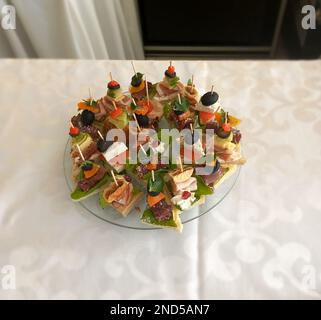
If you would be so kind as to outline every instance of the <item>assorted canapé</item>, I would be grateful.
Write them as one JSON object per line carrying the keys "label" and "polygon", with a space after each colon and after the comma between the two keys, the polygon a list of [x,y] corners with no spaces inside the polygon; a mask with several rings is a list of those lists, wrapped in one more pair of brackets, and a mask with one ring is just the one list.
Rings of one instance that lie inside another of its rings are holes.
{"label": "assorted canap\u00e9", "polygon": [[[94,100],[91,96],[77,104],[78,113],[70,120],[72,173],[75,189],[71,194],[72,200],[79,201],[98,193],[97,200],[103,208],[112,208],[125,217],[129,214],[142,198],[146,197],[146,207],[140,218],[142,222],[160,227],[167,227],[182,230],[180,215],[185,211],[196,205],[203,205],[206,196],[211,195],[221,182],[234,172],[237,166],[245,162],[241,152],[241,132],[236,128],[241,121],[222,109],[219,96],[213,87],[201,97],[192,77],[184,84],[177,75],[174,67],[171,62],[164,74],[163,80],[152,85],[142,73],[134,71],[129,88],[129,93],[125,94],[119,83],[110,75],[106,95],[98,100]],[[162,142],[159,132],[165,125],[169,128],[175,128],[186,133],[179,138],[180,151],[178,158],[169,157],[167,164],[160,161],[161,155],[171,147],[171,142]],[[120,141],[116,138],[107,139],[110,129],[121,129],[125,133],[126,141]],[[130,160],[130,148],[134,148],[140,156],[137,163],[132,164]],[[129,135],[136,135],[137,146],[129,145]],[[129,121],[134,121],[137,130],[133,131],[129,125]],[[204,133],[209,131],[214,132],[210,139]],[[153,129],[156,134],[151,136],[149,129]],[[188,159],[188,165],[183,161]]]}

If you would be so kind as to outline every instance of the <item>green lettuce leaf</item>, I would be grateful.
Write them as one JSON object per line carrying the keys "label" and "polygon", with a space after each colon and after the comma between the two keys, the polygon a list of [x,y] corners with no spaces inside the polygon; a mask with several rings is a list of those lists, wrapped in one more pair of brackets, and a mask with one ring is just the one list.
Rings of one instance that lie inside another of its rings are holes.
{"label": "green lettuce leaf", "polygon": [[202,195],[209,195],[213,193],[213,189],[206,185],[202,177],[198,176],[196,176],[197,182],[197,189],[195,193],[195,196],[198,201]]}
{"label": "green lettuce leaf", "polygon": [[110,205],[109,204],[109,203],[105,201],[104,197],[103,196],[103,192],[100,192],[99,197],[99,203],[102,209],[103,207],[103,209],[105,208]]}
{"label": "green lettuce leaf", "polygon": [[102,180],[97,183],[94,187],[87,191],[83,191],[78,187],[70,194],[72,195],[70,195],[73,200],[80,200],[83,198],[88,196],[103,187],[108,183],[110,182],[110,176],[106,173]]}
{"label": "green lettuce leaf", "polygon": [[167,77],[166,75],[166,78],[170,86],[170,87],[175,88],[177,84],[180,79],[180,78],[176,76],[173,78]]}
{"label": "green lettuce leaf", "polygon": [[141,83],[143,76],[143,74],[139,72],[137,72],[131,79],[131,85],[135,87],[138,87]]}
{"label": "green lettuce leaf", "polygon": [[168,119],[173,110],[172,105],[170,103],[166,102],[164,105],[163,110],[163,114],[166,119]]}
{"label": "green lettuce leaf", "polygon": [[130,173],[134,172],[135,168],[136,168],[137,164],[133,164],[127,163],[126,162],[125,167],[126,172]]}
{"label": "green lettuce leaf", "polygon": [[90,98],[87,99],[82,99],[83,102],[88,106],[96,107],[97,105],[97,101],[93,99],[91,101]]}
{"label": "green lettuce leaf", "polygon": [[133,193],[132,191],[133,195],[134,196],[140,193],[141,192],[143,191],[136,186],[133,187]]}
{"label": "green lettuce leaf", "polygon": [[148,91],[150,99],[153,99],[156,94],[157,94],[157,90],[156,89],[157,84],[153,84],[151,88],[150,87]]}
{"label": "green lettuce leaf", "polygon": [[180,104],[178,100],[177,99],[174,103],[173,109],[174,111],[178,111],[183,113],[187,111],[189,107],[189,103],[187,99],[183,98],[181,98],[181,102]]}
{"label": "green lettuce leaf", "polygon": [[146,209],[143,213],[141,220],[146,223],[158,226],[174,227],[175,228],[177,227],[177,223],[174,220],[172,215],[171,218],[161,221],[159,221],[156,219],[153,213],[150,209]]}
{"label": "green lettuce leaf", "polygon": [[159,177],[156,177],[155,175],[155,179],[153,182],[152,178],[149,179],[148,184],[148,191],[151,192],[162,192],[164,185],[164,180]]}

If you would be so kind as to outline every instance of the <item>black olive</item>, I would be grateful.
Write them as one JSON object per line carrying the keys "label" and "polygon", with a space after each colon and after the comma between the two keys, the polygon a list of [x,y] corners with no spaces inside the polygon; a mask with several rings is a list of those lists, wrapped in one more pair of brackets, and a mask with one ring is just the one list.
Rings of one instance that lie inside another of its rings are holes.
{"label": "black olive", "polygon": [[141,80],[134,82],[132,81],[131,85],[134,87],[139,87],[141,85],[142,81],[143,80]]}
{"label": "black olive", "polygon": [[215,132],[218,128],[218,123],[216,122],[211,122],[209,123],[208,123],[205,125],[206,129],[213,129]]}
{"label": "black olive", "polygon": [[176,76],[176,72],[172,73],[172,74],[168,72],[168,70],[165,71],[165,76],[169,77],[170,78],[175,78]]}
{"label": "black olive", "polygon": [[193,131],[193,133],[192,134],[188,133],[185,136],[185,140],[187,144],[192,145],[196,143],[200,138],[199,133],[197,131]]}
{"label": "black olive", "polygon": [[139,87],[141,85],[142,81],[142,79],[138,79],[133,77],[131,83],[132,86],[135,87]]}
{"label": "black olive", "polygon": [[220,138],[225,139],[229,137],[231,133],[231,131],[226,131],[221,127],[219,127],[216,131],[216,133]]}
{"label": "black olive", "polygon": [[149,195],[153,197],[155,197],[159,195],[160,193],[161,192],[151,191],[147,193],[149,194]]}
{"label": "black olive", "polygon": [[84,110],[81,114],[81,121],[84,126],[87,126],[92,124],[95,119],[95,117],[94,113],[88,110]]}
{"label": "black olive", "polygon": [[217,159],[216,162],[215,166],[213,170],[213,174],[217,172],[220,168],[220,163]]}
{"label": "black olive", "polygon": [[140,86],[143,80],[142,81],[143,75],[143,74],[139,72],[138,72],[136,73],[135,73],[131,79],[131,86],[136,87]]}
{"label": "black olive", "polygon": [[150,195],[151,196],[157,196],[160,192],[151,191],[147,193]]}
{"label": "black olive", "polygon": [[215,92],[207,92],[201,97],[201,101],[204,106],[210,106],[217,102],[219,98],[219,95]]}
{"label": "black olive", "polygon": [[174,110],[174,113],[177,115],[181,115],[186,112],[184,111],[178,110]]}
{"label": "black olive", "polygon": [[99,139],[97,143],[97,147],[100,152],[105,152],[113,143],[112,141],[108,141],[101,139]]}
{"label": "black olive", "polygon": [[140,126],[144,128],[148,127],[149,125],[149,118],[145,115],[136,115],[137,121]]}
{"label": "black olive", "polygon": [[82,169],[85,171],[88,171],[92,169],[93,165],[93,163],[88,161],[87,161],[82,165]]}

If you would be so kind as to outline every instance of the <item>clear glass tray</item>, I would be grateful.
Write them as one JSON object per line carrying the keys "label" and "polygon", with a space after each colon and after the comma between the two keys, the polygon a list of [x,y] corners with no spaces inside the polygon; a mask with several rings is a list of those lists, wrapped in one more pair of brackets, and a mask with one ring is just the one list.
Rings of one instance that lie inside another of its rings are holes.
{"label": "clear glass tray", "polygon": [[[86,211],[107,222],[122,227],[143,230],[155,230],[159,228],[141,223],[140,217],[146,206],[145,198],[136,206],[140,209],[133,209],[131,213],[127,217],[123,217],[112,208],[101,209],[98,199],[98,194],[91,197],[80,202],[78,202]],[[207,196],[204,204],[183,212],[181,216],[182,223],[184,224],[198,218],[203,215],[211,211],[227,196],[234,186],[238,178],[240,171],[240,167],[239,165],[234,174],[222,183],[218,188],[213,195]],[[65,178],[70,192],[75,188],[74,184],[71,178],[71,165],[72,167],[70,156],[70,139],[68,139],[65,148],[63,163]]]}

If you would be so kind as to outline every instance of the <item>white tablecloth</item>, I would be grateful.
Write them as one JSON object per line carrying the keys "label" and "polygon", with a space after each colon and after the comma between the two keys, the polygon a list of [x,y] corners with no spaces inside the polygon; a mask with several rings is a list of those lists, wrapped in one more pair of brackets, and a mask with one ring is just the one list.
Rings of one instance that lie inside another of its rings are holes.
{"label": "white tablecloth", "polygon": [[[86,98],[90,86],[96,98],[104,94],[109,70],[124,87],[128,85],[132,71],[129,61],[63,61],[1,60],[0,65],[1,82],[0,91],[0,139],[0,269],[5,272],[4,266],[13,265],[16,271],[16,289],[7,290],[0,284],[0,299],[60,298],[107,299],[112,298],[137,299],[166,298],[170,299],[277,298],[321,298],[321,61],[301,62],[242,61],[192,62],[175,62],[178,75],[185,82],[193,73],[197,87],[209,88],[212,83],[220,94],[223,107],[243,118],[242,127],[244,152],[248,160],[235,187],[225,200],[210,213],[184,226],[183,235],[168,230],[152,231],[138,231],[121,228],[101,221],[70,201],[62,166],[63,154],[68,132],[68,122],[80,98]],[[168,62],[139,61],[135,68],[146,73],[150,81],[159,81]],[[0,281],[6,276],[0,272]]]}

